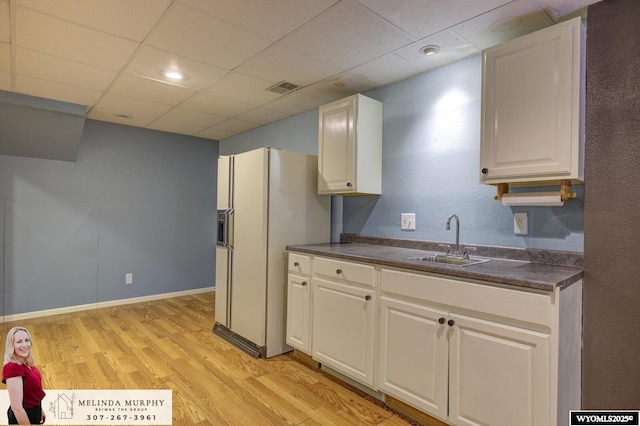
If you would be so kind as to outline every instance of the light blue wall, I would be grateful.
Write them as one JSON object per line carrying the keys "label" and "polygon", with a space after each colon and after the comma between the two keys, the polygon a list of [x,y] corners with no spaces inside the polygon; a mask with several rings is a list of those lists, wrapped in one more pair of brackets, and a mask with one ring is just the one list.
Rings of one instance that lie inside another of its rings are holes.
{"label": "light blue wall", "polygon": [[[85,122],[77,163],[0,155],[0,238],[5,243],[0,245],[1,281],[4,292],[3,314],[13,314],[194,289],[213,286],[215,271],[215,221],[218,142],[208,140],[89,120]],[[133,273],[133,285],[125,285],[125,273]]]}
{"label": "light blue wall", "polygon": [[[574,186],[579,199],[571,200],[562,207],[505,207],[493,199],[495,187],[478,184],[480,128],[481,58],[476,56],[364,94],[384,103],[383,141],[383,179],[381,196],[343,197],[343,214],[342,231],[362,235],[448,242],[454,240],[454,231],[445,231],[446,218],[455,212],[461,221],[460,241],[467,244],[533,248],[582,252],[584,236],[584,186]],[[221,153],[233,153],[266,145],[317,154],[317,110],[314,110],[222,141]],[[526,236],[516,236],[513,232],[513,212],[528,212],[530,233]],[[402,212],[416,213],[416,232],[400,231],[400,216]]]}

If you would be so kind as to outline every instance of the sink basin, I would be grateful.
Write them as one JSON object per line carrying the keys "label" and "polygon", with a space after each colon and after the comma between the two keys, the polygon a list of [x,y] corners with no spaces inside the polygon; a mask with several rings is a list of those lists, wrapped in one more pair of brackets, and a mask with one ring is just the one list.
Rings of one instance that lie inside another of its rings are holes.
{"label": "sink basin", "polygon": [[433,254],[426,256],[416,256],[407,258],[410,260],[415,260],[438,263],[453,265],[462,267],[484,263],[491,260],[487,258],[477,258],[471,257],[467,259],[460,257],[449,256],[437,254]]}

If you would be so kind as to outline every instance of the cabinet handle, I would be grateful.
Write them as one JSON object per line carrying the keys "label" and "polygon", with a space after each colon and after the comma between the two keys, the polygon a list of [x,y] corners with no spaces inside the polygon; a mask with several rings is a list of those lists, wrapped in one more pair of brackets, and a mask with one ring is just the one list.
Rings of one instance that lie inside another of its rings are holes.
{"label": "cabinet handle", "polygon": [[299,263],[298,262],[294,262],[294,267],[298,267],[299,265]]}
{"label": "cabinet handle", "polygon": [[307,282],[306,281],[302,281],[301,284],[302,287],[307,286]]}
{"label": "cabinet handle", "polygon": [[365,298],[366,302],[367,301],[371,300],[371,296],[370,295],[366,295]]}
{"label": "cabinet handle", "polygon": [[442,317],[438,319],[439,324],[444,324],[446,321],[447,320],[443,317]]}
{"label": "cabinet handle", "polygon": [[487,173],[488,175],[488,170],[489,172],[488,168],[484,168],[481,170],[482,174],[486,175]]}
{"label": "cabinet handle", "polygon": [[450,319],[450,321],[449,319],[447,323],[449,326],[453,326],[455,325],[455,321]]}
{"label": "cabinet handle", "polygon": [[352,187],[352,183],[351,182],[347,182],[346,185],[348,187]]}
{"label": "cabinet handle", "polygon": [[336,272],[336,274],[342,274],[343,270],[342,272],[342,269],[337,269]]}

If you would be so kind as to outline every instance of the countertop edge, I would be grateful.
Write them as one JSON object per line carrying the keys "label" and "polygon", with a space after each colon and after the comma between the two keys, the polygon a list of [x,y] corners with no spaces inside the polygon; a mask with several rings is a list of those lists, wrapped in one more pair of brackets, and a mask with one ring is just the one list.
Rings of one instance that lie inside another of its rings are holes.
{"label": "countertop edge", "polygon": [[[492,262],[467,267],[449,266],[409,260],[409,254],[417,255],[421,250],[380,246],[374,244],[352,243],[328,243],[324,244],[292,245],[285,246],[287,251],[330,257],[404,269],[419,272],[431,273],[460,278],[484,281],[518,287],[552,292],[557,288],[564,288],[583,279],[583,270],[577,267],[569,266],[550,265],[506,259],[492,258]],[[377,256],[374,252],[385,251],[386,257]],[[393,257],[387,254],[394,252]]]}

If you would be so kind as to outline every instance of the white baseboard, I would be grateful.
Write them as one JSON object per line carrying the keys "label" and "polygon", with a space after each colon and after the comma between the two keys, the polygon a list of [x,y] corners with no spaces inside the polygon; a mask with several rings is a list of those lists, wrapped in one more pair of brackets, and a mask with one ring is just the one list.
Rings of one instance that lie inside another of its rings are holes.
{"label": "white baseboard", "polygon": [[215,291],[215,287],[207,287],[203,288],[167,293],[131,298],[73,306],[50,309],[49,310],[35,311],[25,313],[6,315],[4,317],[4,322],[15,321],[41,317],[88,310],[143,302],[183,296]]}

